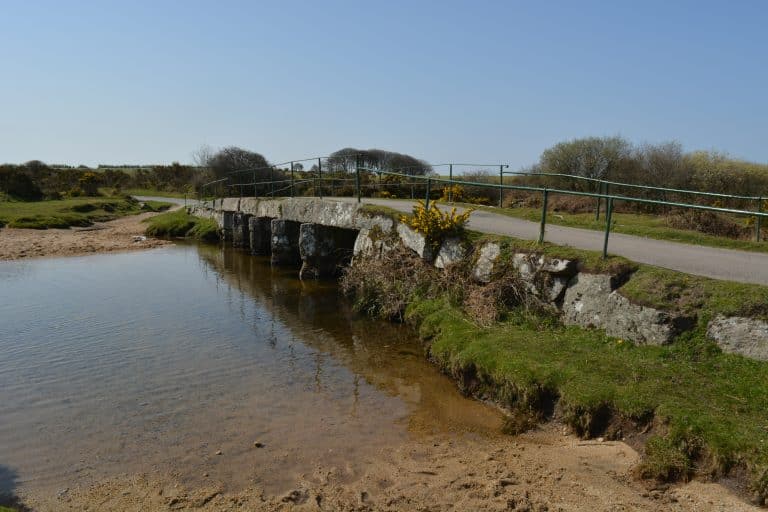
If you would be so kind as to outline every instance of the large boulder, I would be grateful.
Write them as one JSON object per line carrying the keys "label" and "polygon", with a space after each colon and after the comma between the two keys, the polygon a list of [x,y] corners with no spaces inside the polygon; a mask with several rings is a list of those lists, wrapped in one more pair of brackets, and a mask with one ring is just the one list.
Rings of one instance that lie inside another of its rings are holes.
{"label": "large boulder", "polygon": [[489,283],[493,274],[495,264],[500,254],[500,245],[496,243],[486,243],[478,250],[478,256],[473,269],[473,277],[478,281],[482,283]]}
{"label": "large boulder", "polygon": [[724,352],[734,353],[758,360],[768,361],[768,323],[762,320],[742,317],[727,317],[723,315],[719,315],[709,322],[707,329],[707,335],[717,343]]}
{"label": "large boulder", "polygon": [[580,273],[571,280],[564,296],[562,308],[562,319],[565,324],[604,329],[606,334],[628,340],[640,345],[662,345],[670,343],[681,331],[692,327],[692,319],[673,315],[667,312],[644,306],[634,304],[615,290],[613,276],[602,274],[592,274]]}
{"label": "large boulder", "polygon": [[426,237],[403,223],[397,223],[397,233],[403,245],[412,250],[420,257],[426,261],[431,262],[434,256],[431,246],[427,242]]}
{"label": "large boulder", "polygon": [[391,232],[385,232],[377,227],[371,229],[365,228],[359,230],[353,249],[353,257],[363,256],[377,259],[394,248],[395,244],[398,239],[396,235],[392,235]]}
{"label": "large boulder", "polygon": [[442,243],[435,259],[435,267],[443,269],[447,268],[458,263],[465,258],[467,254],[467,250],[461,239],[455,238],[449,238]]}

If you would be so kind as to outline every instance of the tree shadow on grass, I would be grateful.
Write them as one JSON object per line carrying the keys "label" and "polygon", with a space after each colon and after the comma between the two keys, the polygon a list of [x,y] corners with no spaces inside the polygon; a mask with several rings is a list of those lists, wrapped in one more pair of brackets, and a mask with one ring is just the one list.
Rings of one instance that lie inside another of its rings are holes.
{"label": "tree shadow on grass", "polygon": [[12,469],[7,466],[0,464],[0,506],[9,507],[16,511],[23,512],[31,510],[23,504],[15,494],[15,490],[17,486],[18,474]]}

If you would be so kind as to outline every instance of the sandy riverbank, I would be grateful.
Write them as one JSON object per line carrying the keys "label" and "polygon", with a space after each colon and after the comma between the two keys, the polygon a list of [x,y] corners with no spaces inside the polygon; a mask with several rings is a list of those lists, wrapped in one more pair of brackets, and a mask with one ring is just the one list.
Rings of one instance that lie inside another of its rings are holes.
{"label": "sandy riverbank", "polygon": [[441,511],[507,510],[526,511],[736,511],[759,510],[739,500],[720,485],[697,482],[682,485],[662,486],[636,480],[632,472],[639,459],[638,453],[624,443],[585,441],[563,433],[560,426],[549,424],[534,432],[519,436],[449,435],[418,437],[384,452],[361,465],[351,460],[345,467],[327,466],[308,467],[285,492],[269,495],[259,485],[259,476],[278,467],[287,454],[275,453],[254,467],[250,476],[253,484],[243,489],[231,489],[223,482],[213,481],[192,486],[186,485],[174,475],[135,475],[109,479],[81,489],[63,489],[55,496],[25,496],[27,502],[39,511],[109,510],[132,511],[191,510],[223,511],[228,510]]}
{"label": "sandy riverbank", "polygon": [[170,241],[148,238],[142,240],[134,237],[142,237],[147,225],[141,221],[158,214],[151,212],[119,218],[113,221],[99,223],[87,228],[57,229],[40,230],[4,228],[0,229],[0,261],[39,257],[70,256],[154,248],[172,244]]}

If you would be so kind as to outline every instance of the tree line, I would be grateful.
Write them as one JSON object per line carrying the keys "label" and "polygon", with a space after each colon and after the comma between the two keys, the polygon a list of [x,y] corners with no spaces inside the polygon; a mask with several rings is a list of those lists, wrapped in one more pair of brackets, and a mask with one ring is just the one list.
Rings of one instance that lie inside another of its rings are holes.
{"label": "tree line", "polygon": [[[297,163],[293,166],[272,164],[260,153],[232,146],[216,150],[204,147],[195,152],[193,165],[180,164],[143,166],[101,166],[97,168],[50,166],[37,160],[18,165],[8,164],[0,165],[0,195],[21,200],[36,200],[95,194],[106,188],[118,193],[131,188],[193,194],[199,192],[206,183],[225,178],[237,188],[226,192],[262,195],[273,191],[274,187],[251,185],[255,182],[298,180],[300,193],[332,192],[338,195],[355,194],[353,174],[357,164],[370,168],[394,171],[413,176],[433,175],[435,170],[425,161],[410,155],[391,151],[347,147],[334,152],[320,162]],[[558,143],[543,151],[537,163],[522,170],[529,173],[562,174],[620,182],[741,195],[768,195],[768,165],[734,159],[725,154],[711,151],[685,152],[678,142],[635,145],[620,137],[588,137]],[[362,173],[363,195],[386,195],[404,197],[414,193],[414,182],[418,188],[420,182],[404,178]],[[518,177],[517,181],[549,185],[570,190],[596,190],[595,183],[565,178],[548,178]],[[464,195],[478,202],[496,203],[498,191],[476,187]],[[463,175],[465,180],[498,183],[498,177],[492,173],[478,171]],[[613,189],[613,192],[657,198],[657,193]],[[697,199],[685,196],[686,202]],[[322,172],[323,182],[317,181]]]}

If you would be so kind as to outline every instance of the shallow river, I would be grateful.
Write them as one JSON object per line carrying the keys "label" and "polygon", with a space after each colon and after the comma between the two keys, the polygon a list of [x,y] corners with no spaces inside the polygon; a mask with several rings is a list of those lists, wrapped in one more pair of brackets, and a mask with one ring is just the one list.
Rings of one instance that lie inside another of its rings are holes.
{"label": "shallow river", "polygon": [[120,254],[0,263],[0,492],[18,491],[46,494],[120,474],[168,472],[191,484],[208,477],[223,481],[231,490],[255,483],[272,493],[286,490],[299,474],[321,462],[339,464],[354,478],[358,462],[381,448],[433,431],[494,431],[501,421],[497,412],[460,396],[452,383],[425,360],[422,349],[409,328],[359,317],[353,314],[334,283],[299,282],[295,270],[272,269],[265,260],[233,250],[182,244],[168,249]]}

